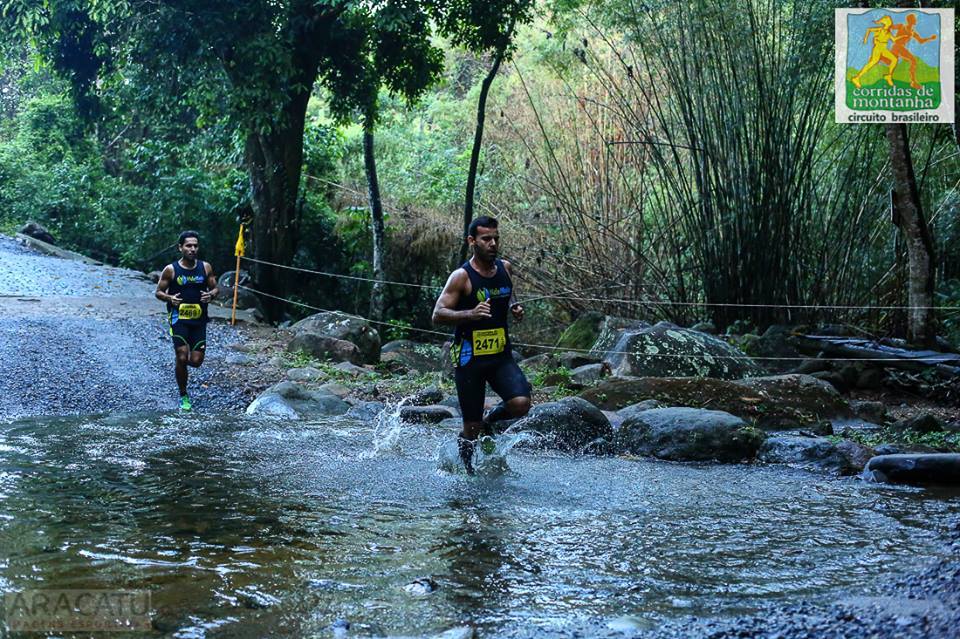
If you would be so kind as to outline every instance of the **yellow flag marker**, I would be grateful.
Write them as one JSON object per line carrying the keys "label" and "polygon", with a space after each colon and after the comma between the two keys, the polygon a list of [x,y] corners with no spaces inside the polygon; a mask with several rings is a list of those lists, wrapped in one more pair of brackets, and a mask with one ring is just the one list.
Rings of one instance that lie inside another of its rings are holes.
{"label": "yellow flag marker", "polygon": [[243,232],[243,224],[241,223],[235,248],[236,262],[236,266],[234,278],[234,283],[233,304],[231,316],[231,325],[235,325],[236,310],[238,298],[240,267],[240,259],[244,254],[245,248]]}

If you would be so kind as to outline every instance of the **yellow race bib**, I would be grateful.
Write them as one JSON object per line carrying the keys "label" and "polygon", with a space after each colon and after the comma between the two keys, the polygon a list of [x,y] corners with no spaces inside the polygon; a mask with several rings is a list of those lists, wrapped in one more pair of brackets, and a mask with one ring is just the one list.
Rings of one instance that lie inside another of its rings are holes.
{"label": "yellow race bib", "polygon": [[178,308],[178,315],[180,319],[188,320],[199,319],[202,315],[202,310],[200,304],[185,304],[181,303]]}
{"label": "yellow race bib", "polygon": [[478,330],[473,330],[473,349],[474,355],[480,356],[498,354],[504,351],[506,346],[506,337],[504,328],[494,328],[496,329]]}

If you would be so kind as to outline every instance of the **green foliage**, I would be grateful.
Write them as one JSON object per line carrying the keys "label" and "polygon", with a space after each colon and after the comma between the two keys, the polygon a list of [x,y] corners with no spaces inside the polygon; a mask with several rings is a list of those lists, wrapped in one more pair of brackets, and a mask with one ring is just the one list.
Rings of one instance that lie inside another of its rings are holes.
{"label": "green foliage", "polygon": [[[909,429],[901,429],[885,428],[875,432],[851,432],[845,437],[866,446],[873,447],[888,443],[912,446],[928,446],[942,452],[960,452],[960,433],[943,431],[938,432],[922,433]],[[835,443],[839,443],[843,438],[835,435],[828,438]]]}
{"label": "green foliage", "polygon": [[387,341],[391,341],[408,339],[410,332],[411,324],[407,321],[400,319],[393,318],[388,320],[389,325],[386,330],[386,337]]}
{"label": "green foliage", "polygon": [[952,279],[942,283],[935,297],[937,306],[950,308],[941,312],[941,318],[942,336],[956,348],[960,348],[960,279]]}

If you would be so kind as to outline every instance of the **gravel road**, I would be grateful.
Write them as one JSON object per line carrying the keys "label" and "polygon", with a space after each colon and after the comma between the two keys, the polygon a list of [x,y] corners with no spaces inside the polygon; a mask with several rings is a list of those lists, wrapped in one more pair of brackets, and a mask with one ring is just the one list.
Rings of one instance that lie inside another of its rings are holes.
{"label": "gravel road", "polygon": [[[173,350],[167,330],[163,305],[153,298],[154,285],[140,272],[106,266],[97,266],[40,254],[5,236],[0,236],[0,311],[5,319],[0,328],[0,419],[33,415],[176,410],[178,396],[174,375]],[[215,319],[208,327],[209,350],[202,369],[191,369],[190,391],[198,410],[235,410],[243,407],[247,398],[230,384],[217,384],[226,377],[228,351],[223,348],[240,340],[239,330]]]}

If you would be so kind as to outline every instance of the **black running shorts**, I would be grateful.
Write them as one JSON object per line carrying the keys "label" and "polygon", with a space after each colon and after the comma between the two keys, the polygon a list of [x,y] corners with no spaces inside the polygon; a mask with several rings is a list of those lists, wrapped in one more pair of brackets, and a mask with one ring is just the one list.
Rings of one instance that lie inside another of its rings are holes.
{"label": "black running shorts", "polygon": [[189,351],[204,351],[206,344],[206,323],[193,323],[187,324],[179,320],[170,326],[170,331],[175,349],[182,346],[186,346]]}
{"label": "black running shorts", "polygon": [[460,407],[464,422],[478,422],[482,420],[487,383],[505,401],[518,397],[529,397],[532,391],[532,387],[508,350],[504,355],[492,357],[474,357],[466,364],[455,368],[455,380]]}

